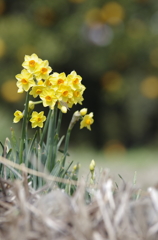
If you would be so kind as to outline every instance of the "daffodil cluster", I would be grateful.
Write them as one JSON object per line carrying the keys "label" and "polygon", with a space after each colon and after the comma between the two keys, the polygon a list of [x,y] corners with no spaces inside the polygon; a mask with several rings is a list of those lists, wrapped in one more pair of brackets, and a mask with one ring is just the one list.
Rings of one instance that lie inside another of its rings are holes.
{"label": "daffodil cluster", "polygon": [[[42,103],[44,107],[48,107],[53,111],[55,106],[56,106],[64,113],[75,104],[82,104],[83,98],[83,93],[86,89],[82,83],[82,77],[74,71],[67,75],[64,72],[60,73],[55,72],[51,73],[52,69],[49,65],[49,61],[40,59],[34,52],[31,56],[27,55],[24,58],[24,62],[22,63],[23,69],[20,74],[16,75],[18,91],[19,93],[26,92],[34,98],[38,98],[41,100],[37,103]],[[33,112],[30,121],[32,123],[32,127],[43,127],[43,123],[47,118],[42,114],[45,112],[36,113],[38,112]],[[90,130],[90,126],[93,122],[93,113],[86,115],[81,113],[80,115],[84,116],[80,128],[86,127]],[[14,114],[14,118],[13,122],[17,123],[23,117],[23,113],[17,110]],[[34,106],[34,102],[30,100],[29,104],[29,108],[33,110]]]}
{"label": "daffodil cluster", "polygon": [[49,61],[40,59],[35,53],[30,56],[26,55],[22,64],[24,68],[21,73],[16,75],[18,91],[20,93],[24,91],[29,91],[29,94],[33,96],[34,98],[39,97],[42,101],[44,107],[48,106],[53,110],[55,105],[58,101],[58,108],[62,109],[62,106],[70,108],[74,105],[72,104],[78,104],[76,103],[82,104],[83,98],[82,96],[85,89],[85,86],[81,84],[82,78],[73,70],[67,77],[64,72],[62,73],[53,72],[51,75],[52,69],[49,65]]}

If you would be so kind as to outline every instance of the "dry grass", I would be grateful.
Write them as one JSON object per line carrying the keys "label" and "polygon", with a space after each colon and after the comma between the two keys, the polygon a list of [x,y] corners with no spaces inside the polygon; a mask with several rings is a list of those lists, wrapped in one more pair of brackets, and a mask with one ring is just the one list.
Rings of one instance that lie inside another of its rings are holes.
{"label": "dry grass", "polygon": [[[118,188],[114,187],[113,182],[108,173],[104,172],[97,185],[93,186],[85,186],[84,182],[80,183],[75,194],[71,198],[61,190],[57,189],[56,184],[51,185],[51,191],[49,184],[45,185],[41,190],[35,191],[28,185],[26,172],[23,176],[23,179],[12,182],[1,179],[0,182],[0,239],[3,240],[63,240],[134,240],[158,240],[158,190],[155,188],[151,188],[137,200],[139,190],[122,182],[122,187]],[[85,202],[85,188],[91,196],[91,201]]]}

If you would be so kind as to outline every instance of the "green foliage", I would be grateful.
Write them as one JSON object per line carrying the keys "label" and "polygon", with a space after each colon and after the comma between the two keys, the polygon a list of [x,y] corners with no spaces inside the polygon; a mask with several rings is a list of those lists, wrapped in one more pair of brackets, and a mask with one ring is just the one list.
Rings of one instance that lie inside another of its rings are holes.
{"label": "green foliage", "polygon": [[[79,111],[75,111],[68,127],[64,140],[64,136],[60,137],[60,131],[62,119],[62,113],[65,113],[78,103],[82,104],[83,99],[82,95],[85,89],[85,85],[81,84],[82,78],[73,71],[67,76],[62,72],[61,74],[57,73],[51,74],[52,69],[49,65],[49,61],[44,61],[35,54],[30,55],[25,55],[24,61],[22,65],[24,68],[21,73],[16,75],[18,90],[19,94],[26,92],[26,98],[23,112],[16,110],[14,113],[13,123],[17,123],[22,119],[21,139],[17,139],[12,129],[11,134],[11,139],[6,138],[4,146],[1,142],[2,152],[2,156],[18,165],[24,165],[28,170],[32,169],[36,171],[36,173],[41,172],[62,179],[66,179],[68,183],[60,182],[56,181],[59,187],[66,190],[67,193],[72,194],[76,188],[72,185],[71,180],[77,182],[78,178],[78,164],[72,172],[70,169],[73,161],[68,164],[66,160],[68,154],[68,150],[71,132],[75,124],[79,120],[81,120],[80,129],[86,127],[90,130],[94,121],[93,117],[93,113],[87,114],[87,108],[84,108]],[[6,179],[13,179],[17,177],[19,178],[19,173],[13,169],[2,163],[0,165],[0,176]],[[45,183],[44,179],[40,176],[32,173],[29,177],[30,182],[35,189],[42,187]],[[33,111],[36,104],[42,104],[43,108],[47,107],[49,111],[47,117],[44,115],[44,111],[39,112]],[[28,128],[30,122],[33,129],[38,127],[33,136],[30,138]],[[41,101],[29,101],[31,96],[32,94],[34,98],[39,98]],[[64,141],[64,146],[62,151],[62,143]],[[61,156],[58,155],[59,152],[62,152]]]}
{"label": "green foliage", "polygon": [[[71,171],[70,168],[73,162],[67,163],[66,158],[68,154],[67,150],[68,144],[67,140],[65,143],[66,147],[62,154],[58,152],[60,152],[62,148],[61,144],[63,143],[64,137],[60,137],[60,128],[59,123],[61,123],[61,117],[62,115],[61,110],[58,115],[58,110],[56,106],[55,109],[49,111],[47,119],[43,131],[40,129],[37,130],[32,138],[28,137],[28,133],[22,134],[22,139],[18,140],[13,129],[11,131],[11,138],[6,140],[4,146],[1,142],[1,146],[3,149],[2,156],[18,164],[25,164],[26,167],[40,172],[44,172],[51,175],[55,177],[59,177],[63,179],[78,180],[78,172]],[[0,163],[0,173],[1,177],[8,179],[12,179],[19,178],[19,175],[17,171],[7,166],[7,167]],[[29,179],[32,183],[32,186],[36,189],[43,186],[45,183],[44,179],[35,175],[30,175]],[[66,188],[69,193],[72,194],[76,188],[71,184],[57,183],[60,188]],[[26,122],[22,131],[26,129]],[[25,109],[29,106],[26,103]],[[54,119],[57,121],[54,124]]]}

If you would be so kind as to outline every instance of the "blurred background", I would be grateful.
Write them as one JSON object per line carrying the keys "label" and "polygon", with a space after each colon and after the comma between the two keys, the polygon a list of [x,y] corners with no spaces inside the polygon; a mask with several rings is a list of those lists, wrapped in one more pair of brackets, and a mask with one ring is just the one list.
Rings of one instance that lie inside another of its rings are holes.
{"label": "blurred background", "polygon": [[23,110],[24,98],[24,94],[17,94],[15,75],[21,72],[24,55],[30,55],[35,53],[44,60],[48,60],[53,71],[69,73],[74,69],[83,79],[83,83],[87,88],[84,94],[84,101],[82,106],[78,105],[65,115],[63,131],[67,128],[69,122],[74,111],[79,110],[83,107],[87,107],[89,112],[94,112],[95,120],[91,132],[85,129],[79,131],[79,125],[75,126],[71,142],[72,146],[78,146],[86,144],[94,148],[103,150],[108,153],[114,151],[123,153],[128,149],[147,147],[157,148],[158,142],[158,0],[119,0],[115,1],[105,0],[33,0],[0,0],[0,119],[0,139],[3,143],[5,138],[10,136],[10,127],[14,127],[15,131],[19,131],[20,125],[12,124],[13,114],[16,109]]}

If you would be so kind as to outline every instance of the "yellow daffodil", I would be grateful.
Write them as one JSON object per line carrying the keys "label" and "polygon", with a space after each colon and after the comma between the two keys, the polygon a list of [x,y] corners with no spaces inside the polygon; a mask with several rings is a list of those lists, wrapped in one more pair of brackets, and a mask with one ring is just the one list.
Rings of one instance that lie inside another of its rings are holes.
{"label": "yellow daffodil", "polygon": [[82,127],[87,127],[87,129],[91,130],[91,125],[92,125],[94,121],[93,117],[93,113],[91,111],[91,113],[84,116],[83,119],[80,124],[80,129],[84,128]]}
{"label": "yellow daffodil", "polygon": [[54,106],[57,101],[57,97],[55,91],[52,89],[44,89],[42,93],[41,92],[40,97],[43,102],[43,106],[45,107],[50,106],[51,109],[54,109]]}
{"label": "yellow daffodil", "polygon": [[75,90],[79,88],[80,88],[81,80],[82,82],[82,77],[80,75],[76,75],[78,74],[74,71],[72,71],[67,77],[68,82],[72,89]]}
{"label": "yellow daffodil", "polygon": [[65,102],[66,102],[73,97],[73,93],[71,87],[67,85],[63,84],[65,85],[60,85],[60,86],[57,91],[59,95],[59,100]]}
{"label": "yellow daffodil", "polygon": [[61,85],[65,84],[67,80],[66,75],[64,72],[59,74],[60,73],[55,72],[52,74],[46,79],[45,84],[47,86],[52,86],[54,88],[58,89]]}
{"label": "yellow daffodil", "polygon": [[40,81],[41,79],[45,79],[44,80],[48,78],[49,74],[52,70],[52,69],[49,65],[49,64],[48,60],[45,60],[41,62],[36,69],[34,73],[37,81]]}
{"label": "yellow daffodil", "polygon": [[18,123],[23,117],[23,113],[21,111],[17,110],[16,112],[15,110],[13,122],[16,123]]}
{"label": "yellow daffodil", "polygon": [[84,100],[83,96],[82,96],[85,89],[86,89],[84,85],[80,85],[80,89],[75,89],[77,90],[73,91],[73,100],[74,104],[78,104],[76,103],[82,104],[83,99]]}
{"label": "yellow daffodil", "polygon": [[44,116],[44,112],[42,111],[39,113],[35,111],[33,111],[32,115],[32,119],[31,117],[30,121],[32,124],[32,128],[38,127],[43,128],[43,123],[46,119],[46,116]]}
{"label": "yellow daffodil", "polygon": [[33,75],[30,73],[25,69],[24,68],[21,72],[21,74],[17,74],[16,77],[17,81],[18,79],[17,84],[17,86],[21,92],[21,88],[22,89],[27,92],[31,87],[35,85],[35,83],[33,79]]}
{"label": "yellow daffodil", "polygon": [[34,52],[31,56],[25,55],[24,60],[24,62],[22,64],[23,67],[29,71],[27,72],[34,73],[35,71],[35,70],[39,65],[42,61],[42,59],[38,58],[38,57]]}
{"label": "yellow daffodil", "polygon": [[32,89],[29,94],[32,95],[33,95],[34,99],[35,98],[41,94],[45,88],[45,86],[41,85],[36,85],[32,87]]}

